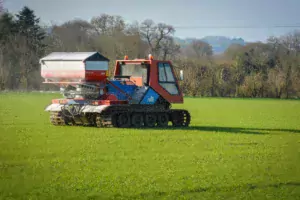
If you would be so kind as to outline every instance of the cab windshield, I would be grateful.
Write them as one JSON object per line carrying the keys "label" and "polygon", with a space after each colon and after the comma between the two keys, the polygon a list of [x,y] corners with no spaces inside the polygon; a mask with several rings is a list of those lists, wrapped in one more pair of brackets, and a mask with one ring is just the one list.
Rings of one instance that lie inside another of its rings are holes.
{"label": "cab windshield", "polygon": [[149,69],[148,65],[142,64],[121,64],[120,67],[120,76],[127,76],[138,77],[142,77],[142,79],[144,83],[148,83],[148,69]]}

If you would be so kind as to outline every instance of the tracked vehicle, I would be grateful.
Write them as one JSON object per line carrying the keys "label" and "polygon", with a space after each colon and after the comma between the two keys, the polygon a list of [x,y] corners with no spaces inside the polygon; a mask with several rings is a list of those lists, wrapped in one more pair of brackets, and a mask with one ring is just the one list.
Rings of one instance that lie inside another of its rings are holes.
{"label": "tracked vehicle", "polygon": [[[187,110],[181,109],[172,109],[171,104],[178,104],[183,103],[183,96],[179,86],[177,77],[170,61],[156,60],[151,55],[146,59],[135,59],[129,60],[127,55],[123,60],[116,60],[115,65],[114,74],[110,79],[108,76],[109,60],[98,52],[53,52],[40,60],[41,68],[41,75],[44,79],[44,83],[49,84],[54,84],[60,87],[63,98],[53,99],[50,105],[45,108],[45,111],[50,112],[50,122],[54,125],[77,125],[103,127],[111,126],[120,128],[139,127],[165,127],[169,126],[180,127],[184,127],[189,126],[191,118],[190,114]],[[180,70],[180,78],[183,79],[183,74]]]}

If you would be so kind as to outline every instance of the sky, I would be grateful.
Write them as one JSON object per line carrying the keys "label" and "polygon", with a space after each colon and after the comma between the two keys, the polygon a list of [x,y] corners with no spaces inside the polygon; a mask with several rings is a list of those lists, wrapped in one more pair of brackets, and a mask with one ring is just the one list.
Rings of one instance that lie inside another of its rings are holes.
{"label": "sky", "polygon": [[[271,36],[278,36],[283,35],[296,29],[300,29],[300,0],[4,0],[4,7],[14,13],[19,11],[23,6],[27,6],[34,10],[36,15],[40,18],[43,23],[60,23],[77,18],[86,20],[90,20],[93,16],[98,16],[103,13],[122,16],[128,23],[136,20],[140,22],[146,19],[152,19],[157,23],[161,22],[173,25],[176,29],[175,36],[182,38],[201,38],[207,36],[226,36],[231,38],[240,37],[248,41],[264,41]],[[275,26],[299,26],[291,28],[273,27]]]}

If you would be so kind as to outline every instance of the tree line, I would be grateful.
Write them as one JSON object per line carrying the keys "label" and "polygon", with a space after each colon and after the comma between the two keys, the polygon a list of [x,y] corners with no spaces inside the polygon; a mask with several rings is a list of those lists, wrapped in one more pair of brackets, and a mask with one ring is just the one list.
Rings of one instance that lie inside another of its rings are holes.
{"label": "tree line", "polygon": [[[143,58],[151,54],[157,59],[171,60],[177,72],[182,69],[186,78],[180,83],[185,96],[239,97],[296,98],[300,97],[300,68],[299,64],[300,56],[300,32],[295,31],[279,37],[270,37],[266,43],[249,43],[243,46],[235,44],[230,46],[222,55],[214,55],[211,47],[208,43],[195,39],[189,46],[182,47],[175,42],[174,38],[175,28],[171,25],[163,23],[157,23],[149,19],[141,23],[135,22],[127,25],[121,16],[102,14],[94,17],[89,21],[77,19],[71,20],[60,25],[53,25],[49,27],[40,25],[40,20],[30,8],[25,6],[15,15],[3,10],[0,15],[0,90],[42,90],[55,89],[55,87],[42,84],[39,61],[40,58],[54,51],[97,51],[112,60],[121,59],[126,55],[130,58]],[[110,75],[114,67],[114,62],[110,62]]]}

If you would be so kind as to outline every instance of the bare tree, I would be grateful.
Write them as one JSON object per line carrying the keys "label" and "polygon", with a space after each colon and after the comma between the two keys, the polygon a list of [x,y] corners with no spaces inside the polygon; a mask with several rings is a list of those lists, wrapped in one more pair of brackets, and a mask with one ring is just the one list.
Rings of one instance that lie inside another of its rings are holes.
{"label": "bare tree", "polygon": [[155,24],[153,20],[147,20],[143,21],[140,28],[141,39],[147,42],[149,46],[149,53],[152,53],[154,56],[159,57],[163,48],[163,44],[161,44],[165,42],[162,40],[168,41],[170,37],[174,34],[175,30],[173,26],[162,23]]}
{"label": "bare tree", "polygon": [[200,40],[194,39],[191,43],[186,46],[187,47],[182,48],[182,52],[187,58],[196,59],[206,59],[211,58],[211,57],[213,54],[212,46],[205,42]]}
{"label": "bare tree", "polygon": [[211,56],[213,54],[212,47],[212,46],[207,43],[200,40],[194,40],[192,43],[192,47],[198,58],[207,56]]}
{"label": "bare tree", "polygon": [[102,34],[106,35],[110,35],[110,36],[121,33],[125,28],[125,23],[122,17],[117,15],[115,16],[110,15],[106,14],[101,14],[101,15],[97,17],[93,17],[91,20],[91,25],[93,25],[94,26],[96,31],[98,34],[98,35]]}
{"label": "bare tree", "polygon": [[85,51],[89,49],[90,48],[86,48],[88,45],[91,49],[93,45],[91,37],[89,34],[90,32],[93,28],[93,26],[86,21],[82,20],[73,20],[65,23],[60,26],[53,26],[52,29],[51,39],[58,45],[52,45],[54,49],[58,50],[59,49],[62,51]]}
{"label": "bare tree", "polygon": [[293,51],[300,52],[300,31],[294,31],[292,32],[287,34],[281,37],[280,36],[281,43],[284,47],[291,51]]}
{"label": "bare tree", "polygon": [[125,34],[128,35],[140,35],[140,26],[138,22],[136,21],[135,21],[132,23],[127,25],[124,31]]}
{"label": "bare tree", "polygon": [[180,53],[180,45],[179,45],[175,43],[173,38],[169,36],[164,38],[163,38],[161,42],[161,49],[162,59],[165,60],[169,57],[168,56],[172,59],[179,53]]}

